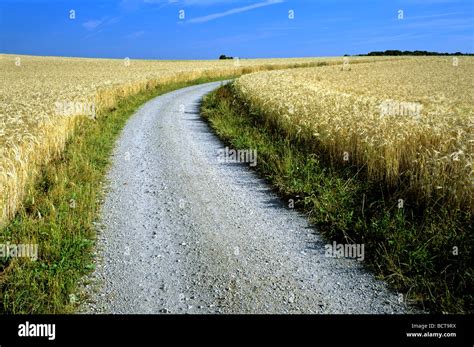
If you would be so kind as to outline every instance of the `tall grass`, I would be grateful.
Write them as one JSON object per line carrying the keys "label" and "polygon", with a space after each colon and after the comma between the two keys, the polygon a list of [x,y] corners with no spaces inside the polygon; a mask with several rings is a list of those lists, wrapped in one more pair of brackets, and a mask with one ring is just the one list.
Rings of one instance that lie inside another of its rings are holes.
{"label": "tall grass", "polygon": [[474,59],[466,57],[455,67],[449,58],[413,58],[376,64],[361,64],[340,68],[333,66],[298,70],[255,73],[240,78],[235,84],[237,93],[255,110],[263,114],[269,127],[276,127],[291,137],[305,140],[314,147],[334,165],[354,165],[362,169],[368,179],[398,192],[396,198],[421,208],[428,205],[441,205],[454,212],[460,210],[472,212],[474,208],[472,197],[473,189],[472,181],[473,167],[472,136],[474,113],[474,103],[472,83],[474,79]]}
{"label": "tall grass", "polygon": [[258,155],[257,170],[273,184],[283,198],[306,212],[316,228],[326,236],[330,244],[334,239],[339,243],[365,243],[365,265],[403,294],[402,300],[433,312],[472,312],[473,299],[472,295],[473,277],[471,246],[473,242],[472,219],[469,211],[451,210],[449,206],[434,204],[421,209],[410,203],[405,204],[400,209],[397,203],[397,192],[375,181],[367,179],[367,175],[355,164],[334,165],[330,157],[321,152],[321,147],[294,132],[288,131],[284,123],[269,122],[268,115],[253,108],[234,86],[227,85],[212,93],[204,100],[202,108],[203,115],[222,139],[235,149],[256,148]]}
{"label": "tall grass", "polygon": [[80,298],[76,297],[79,280],[94,268],[93,249],[96,232],[94,224],[97,218],[103,194],[103,182],[115,142],[127,120],[144,102],[162,93],[194,84],[213,81],[210,79],[203,78],[184,82],[169,83],[157,86],[119,101],[113,110],[106,111],[95,121],[87,117],[77,117],[73,136],[69,139],[60,155],[38,169],[38,178],[26,188],[27,193],[15,216],[0,233],[0,244],[24,244],[29,243],[38,244],[38,257],[36,261],[26,258],[0,258],[0,313],[31,314],[69,313],[74,311]]}
{"label": "tall grass", "polygon": [[[27,192],[27,188],[38,176],[43,165],[60,156],[68,139],[76,127],[76,117],[83,115],[80,110],[72,110],[65,115],[58,111],[57,104],[77,104],[94,105],[96,118],[115,107],[120,100],[161,85],[185,82],[201,78],[212,79],[238,75],[264,70],[314,66],[320,64],[334,64],[339,60],[334,58],[296,59],[276,59],[225,61],[157,61],[93,59],[21,56],[0,55],[0,70],[3,74],[0,83],[0,227],[13,217]],[[358,62],[373,61],[373,59],[359,58]]]}

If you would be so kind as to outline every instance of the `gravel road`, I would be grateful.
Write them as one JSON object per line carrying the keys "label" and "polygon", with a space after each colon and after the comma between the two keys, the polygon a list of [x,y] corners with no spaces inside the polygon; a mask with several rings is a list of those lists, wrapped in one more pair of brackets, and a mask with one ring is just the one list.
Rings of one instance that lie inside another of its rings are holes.
{"label": "gravel road", "polygon": [[128,122],[116,146],[100,223],[98,225],[97,267],[84,289],[90,298],[80,307],[82,312],[95,313],[405,313],[411,310],[399,302],[397,294],[389,291],[385,284],[363,269],[360,262],[354,259],[325,257],[325,241],[301,214],[286,207],[263,181],[251,171],[248,164],[219,163],[216,153],[224,147],[199,116],[199,101],[206,94],[221,84],[211,83],[181,89],[158,97],[144,105]]}

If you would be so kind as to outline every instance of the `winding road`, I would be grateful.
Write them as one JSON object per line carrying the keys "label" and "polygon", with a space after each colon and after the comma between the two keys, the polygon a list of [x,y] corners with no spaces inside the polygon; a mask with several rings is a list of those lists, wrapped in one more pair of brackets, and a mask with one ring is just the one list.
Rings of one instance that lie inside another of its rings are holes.
{"label": "winding road", "polygon": [[287,208],[266,183],[257,177],[247,164],[220,163],[217,159],[217,152],[225,147],[199,115],[199,103],[203,96],[219,86],[218,82],[188,87],[157,97],[140,108],[127,123],[115,148],[99,229],[97,251],[97,267],[85,289],[90,298],[83,306],[83,312],[94,313],[407,313],[411,310],[399,302],[398,295],[388,290],[385,284],[363,269],[360,262],[354,259],[325,257],[325,241],[300,213]]}

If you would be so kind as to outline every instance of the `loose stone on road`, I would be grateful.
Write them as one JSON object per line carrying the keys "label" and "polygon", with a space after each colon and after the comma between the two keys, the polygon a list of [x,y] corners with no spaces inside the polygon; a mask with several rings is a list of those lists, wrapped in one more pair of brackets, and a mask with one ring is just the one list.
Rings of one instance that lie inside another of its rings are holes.
{"label": "loose stone on road", "polygon": [[155,98],[140,108],[125,127],[114,152],[102,214],[97,249],[98,255],[97,268],[91,277],[93,285],[87,286],[91,299],[83,305],[82,312],[101,313],[404,313],[410,310],[399,302],[399,296],[389,291],[385,284],[363,269],[358,260],[325,257],[326,242],[309,224],[304,216],[286,207],[266,183],[244,164],[222,163],[217,160],[217,152],[225,148],[199,115],[199,105],[201,98],[221,84],[217,82],[184,88]]}

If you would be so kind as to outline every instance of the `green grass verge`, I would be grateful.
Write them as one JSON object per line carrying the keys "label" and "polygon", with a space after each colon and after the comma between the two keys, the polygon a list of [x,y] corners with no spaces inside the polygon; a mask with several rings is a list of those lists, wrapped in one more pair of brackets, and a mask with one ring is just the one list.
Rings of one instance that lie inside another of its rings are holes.
{"label": "green grass verge", "polygon": [[341,243],[365,243],[365,265],[395,289],[405,294],[403,299],[416,304],[432,312],[472,312],[472,272],[470,247],[473,243],[471,216],[459,211],[443,211],[433,207],[422,212],[411,206],[399,207],[393,195],[382,187],[369,182],[358,169],[349,165],[342,167],[331,167],[322,154],[316,152],[311,144],[302,142],[287,132],[266,122],[260,114],[251,111],[244,101],[237,97],[230,83],[208,95],[203,102],[201,111],[219,137],[234,149],[256,149],[258,154],[257,170],[270,182],[284,199],[307,213],[310,219],[327,238],[329,244],[334,240]]}
{"label": "green grass verge", "polygon": [[191,85],[236,77],[228,76],[217,79],[203,78],[186,82],[163,85],[122,100],[114,109],[104,113],[94,121],[88,118],[80,118],[73,136],[68,142],[65,150],[61,157],[43,167],[39,179],[28,189],[28,193],[16,216],[0,233],[0,244],[24,244],[29,243],[38,244],[38,258],[35,262],[24,258],[0,258],[0,312],[18,314],[69,313],[74,311],[76,304],[71,296],[75,291],[81,278],[94,269],[93,254],[95,232],[93,223],[97,218],[103,191],[102,184],[110,162],[109,158],[121,130],[130,116],[145,102],[161,94]]}
{"label": "green grass verge", "polygon": [[[234,78],[247,73],[264,70],[311,67],[338,63],[335,61],[318,61],[300,64],[272,65],[243,67],[233,74],[216,78],[212,77],[213,72],[204,72],[202,77],[191,81],[161,85],[154,89],[145,91],[120,101],[115,108],[104,113],[95,121],[85,118],[79,119],[74,134],[68,142],[65,150],[60,157],[44,166],[41,173],[32,186],[27,187],[27,193],[14,219],[0,230],[0,245],[11,244],[37,244],[39,256],[36,261],[14,257],[6,257],[0,252],[0,313],[12,313],[16,314],[69,313],[74,311],[77,306],[74,296],[79,280],[94,269],[93,254],[95,235],[94,222],[98,216],[102,194],[102,185],[109,163],[109,157],[121,130],[130,116],[145,102],[161,94],[191,85]],[[357,62],[372,62],[373,58]]]}

